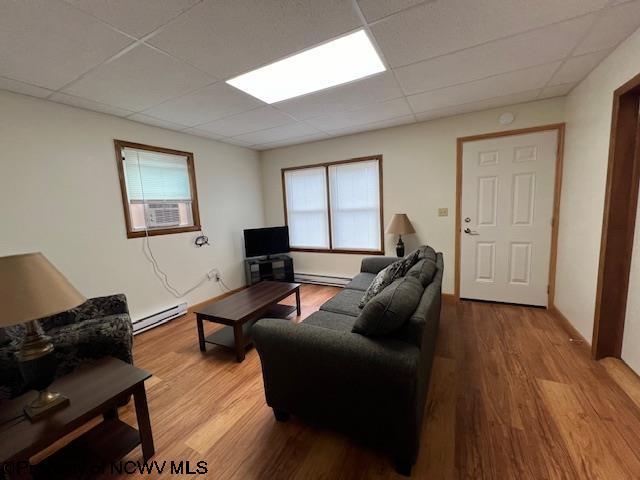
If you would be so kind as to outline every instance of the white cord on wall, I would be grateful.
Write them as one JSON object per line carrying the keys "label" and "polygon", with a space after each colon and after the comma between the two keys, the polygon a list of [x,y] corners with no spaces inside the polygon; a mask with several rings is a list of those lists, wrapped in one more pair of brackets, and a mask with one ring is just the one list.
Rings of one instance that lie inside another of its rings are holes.
{"label": "white cord on wall", "polygon": [[[152,265],[155,276],[159,279],[163,288],[173,296],[179,299],[184,297],[198,288],[210,280],[216,279],[225,290],[231,290],[223,281],[220,271],[216,268],[209,270],[203,279],[199,281],[196,285],[182,292],[181,292],[170,283],[168,276],[160,267],[155,257],[151,248],[148,228],[147,223],[146,208],[145,211],[145,222],[144,227],[145,231],[145,235],[143,243],[143,252],[148,260]],[[146,205],[146,200],[140,165],[139,153],[137,156],[137,165],[140,182],[143,205]]]}

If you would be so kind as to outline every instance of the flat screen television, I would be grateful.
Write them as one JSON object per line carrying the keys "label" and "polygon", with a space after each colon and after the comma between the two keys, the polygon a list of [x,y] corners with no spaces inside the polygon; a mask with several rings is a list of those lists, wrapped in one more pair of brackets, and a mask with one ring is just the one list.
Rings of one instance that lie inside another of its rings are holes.
{"label": "flat screen television", "polygon": [[289,237],[288,226],[281,227],[273,227],[253,229],[248,229],[244,230],[245,252],[247,258],[261,256],[290,252]]}

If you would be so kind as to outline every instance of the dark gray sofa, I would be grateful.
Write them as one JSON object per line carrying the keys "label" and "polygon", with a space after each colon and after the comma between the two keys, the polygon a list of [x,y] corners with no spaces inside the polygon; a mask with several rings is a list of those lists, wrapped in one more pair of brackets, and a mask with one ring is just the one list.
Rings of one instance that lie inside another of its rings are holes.
{"label": "dark gray sofa", "polygon": [[371,257],[363,260],[360,273],[338,294],[300,324],[280,319],[262,319],[253,326],[252,333],[262,366],[267,404],[273,408],[276,419],[282,421],[295,414],[319,424],[332,426],[344,430],[360,439],[385,449],[393,455],[399,472],[409,475],[418,453],[421,428],[440,316],[443,263],[442,255],[430,249],[437,266],[434,278],[424,291],[418,306],[410,319],[392,334],[382,337],[367,337],[350,331],[360,311],[358,304],[365,290],[379,271],[397,259],[392,257]]}

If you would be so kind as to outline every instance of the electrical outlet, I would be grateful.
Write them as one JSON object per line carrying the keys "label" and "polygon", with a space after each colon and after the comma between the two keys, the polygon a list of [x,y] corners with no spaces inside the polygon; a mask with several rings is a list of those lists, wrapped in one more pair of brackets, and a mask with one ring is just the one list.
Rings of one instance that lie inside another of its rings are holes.
{"label": "electrical outlet", "polygon": [[209,280],[213,280],[217,282],[221,281],[220,280],[220,273],[215,270],[212,270],[207,273],[207,277]]}
{"label": "electrical outlet", "polygon": [[447,217],[448,215],[448,208],[438,208],[438,216],[441,217]]}

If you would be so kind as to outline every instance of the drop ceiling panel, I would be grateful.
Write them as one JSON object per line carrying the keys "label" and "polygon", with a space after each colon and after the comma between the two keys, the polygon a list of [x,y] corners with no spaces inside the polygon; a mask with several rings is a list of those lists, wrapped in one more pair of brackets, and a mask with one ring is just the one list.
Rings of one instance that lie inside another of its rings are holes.
{"label": "drop ceiling panel", "polygon": [[[420,4],[425,3],[425,0],[395,0],[391,1],[387,0],[357,0],[361,10],[368,22],[373,22],[389,15],[393,14]],[[428,0],[432,2],[436,0]]]}
{"label": "drop ceiling panel", "polygon": [[128,119],[141,123],[159,127],[171,130],[175,130],[179,131],[185,129],[187,126],[155,118],[144,114],[138,113],[130,116]]}
{"label": "drop ceiling panel", "polygon": [[302,0],[282,2],[272,1],[236,0],[229,2],[206,0],[190,10],[150,39],[150,43],[193,64],[215,76],[226,79],[323,42],[361,26],[361,21],[349,0]]}
{"label": "drop ceiling panel", "polygon": [[112,25],[129,34],[139,38],[164,24],[198,2],[198,0],[80,0],[64,0],[69,4]]}
{"label": "drop ceiling panel", "polygon": [[88,70],[106,60],[134,41],[110,28],[66,4],[50,0],[39,0],[21,1],[3,0],[0,5],[0,75],[5,77],[54,90],[58,89]]}
{"label": "drop ceiling panel", "polygon": [[548,85],[556,85],[570,83],[575,83],[581,80],[603,60],[612,50],[606,50],[604,51],[573,57],[566,60],[554,75]]}
{"label": "drop ceiling panel", "polygon": [[333,115],[313,118],[308,120],[308,123],[326,131],[333,131],[349,127],[387,120],[394,118],[412,114],[404,97],[375,104],[356,110]]}
{"label": "drop ceiling panel", "polygon": [[566,57],[584,35],[595,19],[595,15],[588,15],[576,19],[546,27],[505,39],[494,41],[486,44],[396,69],[397,76],[401,86],[406,94],[413,94],[447,86],[479,79],[498,74],[551,62]]}
{"label": "drop ceiling panel", "polygon": [[89,100],[58,92],[50,96],[50,100],[75,107],[123,117],[130,115],[135,112],[124,109],[103,104]]}
{"label": "drop ceiling panel", "polygon": [[543,89],[539,97],[540,98],[549,98],[567,95],[578,83],[567,83],[569,84],[564,84],[552,86],[547,87]]}
{"label": "drop ceiling panel", "polygon": [[514,0],[510,1],[494,0],[449,0],[427,3],[389,17],[372,26],[372,30],[388,61],[393,67],[405,65],[479,44],[561,21],[598,10],[606,5],[607,0]]}
{"label": "drop ceiling panel", "polygon": [[223,138],[223,136],[210,132],[196,128],[189,128],[184,130],[185,133],[188,133],[197,136],[218,140]]}
{"label": "drop ceiling panel", "polygon": [[392,72],[386,72],[368,78],[289,100],[274,104],[277,108],[286,112],[298,119],[304,120],[313,117],[333,114],[358,108],[368,104],[375,103],[395,98],[401,97],[403,94]]}
{"label": "drop ceiling panel", "polygon": [[560,61],[549,64],[500,75],[464,84],[431,91],[407,97],[414,112],[420,112],[478,101],[482,100],[536,89],[544,87],[560,64]]}
{"label": "drop ceiling panel", "polygon": [[292,145],[311,142],[325,139],[329,138],[329,135],[322,133],[307,135],[290,139],[274,142],[263,144],[254,145],[251,147],[259,150],[263,150],[277,148]]}
{"label": "drop ceiling panel", "polygon": [[373,130],[414,123],[415,119],[414,115],[407,115],[390,119],[366,124],[353,126],[330,131],[331,134],[335,134],[344,135]]}
{"label": "drop ceiling panel", "polygon": [[613,47],[626,38],[637,29],[640,24],[640,0],[634,1],[622,4],[603,12],[603,16],[598,20],[594,27],[579,46],[574,53],[577,55],[601,50]]}
{"label": "drop ceiling panel", "polygon": [[237,136],[243,134],[289,124],[296,121],[289,116],[280,112],[272,107],[266,106],[260,108],[228,117],[199,126],[200,130],[210,131],[225,136]]}
{"label": "drop ceiling panel", "polygon": [[8,78],[0,77],[0,90],[5,90],[26,95],[43,98],[49,96],[53,91],[40,87],[26,83],[13,80]]}
{"label": "drop ceiling panel", "polygon": [[131,110],[138,111],[211,83],[213,79],[200,71],[154,49],[141,45],[110,62],[100,66],[65,89],[64,92],[110,105]]}
{"label": "drop ceiling panel", "polygon": [[426,121],[479,111],[507,106],[534,101],[538,98],[540,91],[539,89],[529,91],[516,93],[474,102],[444,108],[436,109],[416,114],[417,121]]}
{"label": "drop ceiling panel", "polygon": [[276,142],[288,139],[321,134],[318,130],[304,123],[297,123],[295,124],[282,126],[259,131],[240,135],[232,138],[252,145]]}
{"label": "drop ceiling panel", "polygon": [[210,122],[227,116],[257,108],[264,103],[222,82],[219,82],[158,105],[145,111],[146,114],[169,121],[171,121],[189,126],[194,126]]}

